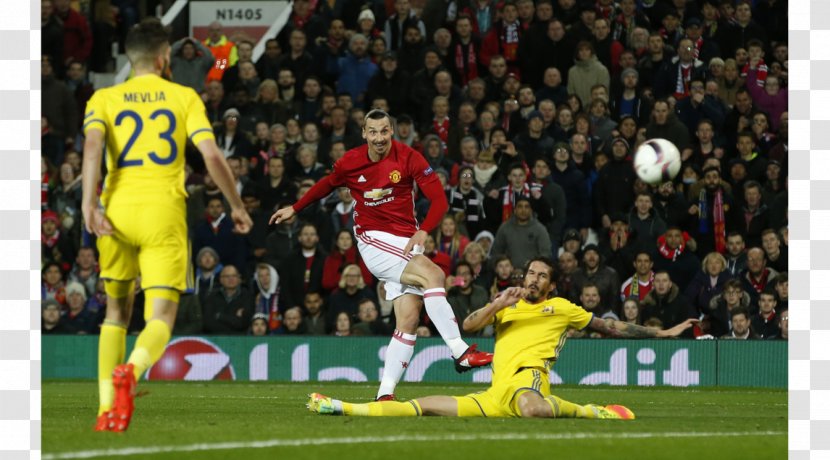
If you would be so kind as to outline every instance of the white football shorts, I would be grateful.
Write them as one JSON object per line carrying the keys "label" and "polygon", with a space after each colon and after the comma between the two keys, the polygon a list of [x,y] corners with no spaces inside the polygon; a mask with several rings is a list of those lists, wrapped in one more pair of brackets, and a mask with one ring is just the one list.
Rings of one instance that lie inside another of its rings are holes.
{"label": "white football shorts", "polygon": [[423,247],[418,246],[412,250],[410,256],[404,256],[403,251],[409,239],[384,232],[371,230],[356,236],[358,244],[358,249],[366,266],[375,277],[385,282],[386,300],[392,300],[404,294],[409,293],[423,296],[423,289],[409,285],[401,284],[401,276],[412,255],[423,253]]}

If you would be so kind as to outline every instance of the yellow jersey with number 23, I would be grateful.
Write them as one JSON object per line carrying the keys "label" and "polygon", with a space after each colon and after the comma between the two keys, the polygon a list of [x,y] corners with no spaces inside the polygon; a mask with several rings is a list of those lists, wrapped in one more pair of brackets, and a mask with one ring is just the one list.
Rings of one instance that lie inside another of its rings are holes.
{"label": "yellow jersey with number 23", "polygon": [[94,130],[101,130],[105,135],[107,176],[105,180],[101,200],[104,207],[115,198],[120,202],[149,204],[161,198],[186,198],[184,169],[186,139],[190,138],[195,145],[206,139],[214,139],[213,131],[207,117],[204,103],[193,89],[166,80],[154,74],[148,74],[133,78],[119,85],[98,90],[88,102],[84,119],[84,133]]}

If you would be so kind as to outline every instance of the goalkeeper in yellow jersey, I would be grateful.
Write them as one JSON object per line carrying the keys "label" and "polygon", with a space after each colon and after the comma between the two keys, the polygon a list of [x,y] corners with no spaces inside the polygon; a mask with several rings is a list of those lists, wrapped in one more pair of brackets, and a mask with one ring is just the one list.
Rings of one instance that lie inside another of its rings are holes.
{"label": "goalkeeper in yellow jersey", "polygon": [[569,418],[634,419],[634,414],[626,407],[619,405],[581,405],[566,401],[550,393],[549,370],[556,360],[565,342],[567,330],[590,328],[612,337],[639,338],[675,337],[694,324],[697,320],[690,319],[668,330],[658,330],[610,319],[602,319],[561,297],[549,298],[555,288],[556,270],[553,260],[538,256],[527,263],[523,287],[509,288],[496,297],[493,302],[472,313],[464,320],[463,327],[466,332],[477,331],[490,324],[494,324],[496,333],[492,385],[486,391],[462,396],[430,396],[404,402],[387,401],[362,404],[352,404],[314,393],[309,396],[308,409],[319,414],[363,416],[414,416],[427,415],[473,417],[534,417]]}
{"label": "goalkeeper in yellow jersey", "polygon": [[[96,431],[125,431],[129,425],[133,411],[136,381],[162,355],[169,340],[176,316],[180,292],[185,291],[189,257],[185,204],[185,144],[188,137],[203,155],[208,171],[228,200],[235,231],[247,234],[252,223],[236,190],[233,175],[215,141],[204,104],[194,90],[162,79],[170,63],[170,49],[167,32],[157,19],[150,18],[133,27],[126,37],[126,53],[136,75],[125,83],[97,91],[88,103],[84,120],[85,143],[84,148],[82,210],[87,230],[98,236],[101,273],[107,295],[107,309],[99,340],[99,408]],[[129,359],[124,364],[127,328],[132,313],[136,279],[140,273],[146,301],[144,311],[146,326],[138,337]],[[104,148],[106,152],[107,174],[100,199],[97,194]]]}

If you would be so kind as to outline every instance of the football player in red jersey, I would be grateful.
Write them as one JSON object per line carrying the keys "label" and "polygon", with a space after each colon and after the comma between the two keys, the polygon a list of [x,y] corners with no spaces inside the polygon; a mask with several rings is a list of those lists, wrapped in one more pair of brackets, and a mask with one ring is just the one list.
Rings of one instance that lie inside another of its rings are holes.
{"label": "football player in red jersey", "polygon": [[[367,143],[349,151],[335,163],[331,174],[320,180],[294,205],[280,209],[271,216],[270,223],[280,223],[308,205],[325,197],[337,187],[347,187],[355,200],[354,227],[360,253],[370,271],[379,279],[384,281],[388,299],[395,301],[396,329],[386,353],[384,370],[378,394],[378,400],[394,399],[394,390],[413,354],[422,298],[428,314],[450,349],[458,373],[489,364],[493,354],[476,351],[476,345],[468,346],[461,336],[452,309],[446,299],[444,272],[422,254],[426,237],[440,222],[449,207],[440,182],[422,155],[404,144],[392,140],[393,128],[390,116],[382,110],[372,110],[365,116],[362,134]],[[427,215],[420,226],[415,217],[414,202],[416,186],[432,202]]]}

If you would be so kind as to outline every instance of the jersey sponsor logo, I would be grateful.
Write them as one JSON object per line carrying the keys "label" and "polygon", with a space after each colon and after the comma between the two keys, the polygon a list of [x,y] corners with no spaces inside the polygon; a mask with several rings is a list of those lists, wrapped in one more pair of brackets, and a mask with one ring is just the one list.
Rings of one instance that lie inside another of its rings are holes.
{"label": "jersey sponsor logo", "polygon": [[400,171],[396,170],[394,170],[389,174],[389,178],[392,183],[398,183],[401,179],[401,175]]}
{"label": "jersey sponsor logo", "polygon": [[369,199],[376,200],[376,201],[381,199],[392,193],[391,187],[386,189],[374,189],[364,192],[364,198]]}
{"label": "jersey sponsor logo", "polygon": [[362,175],[361,174],[357,181],[358,183],[367,182],[366,178]]}
{"label": "jersey sponsor logo", "polygon": [[429,167],[425,169],[423,173],[424,176],[428,176],[433,173],[433,171],[432,167]]}

